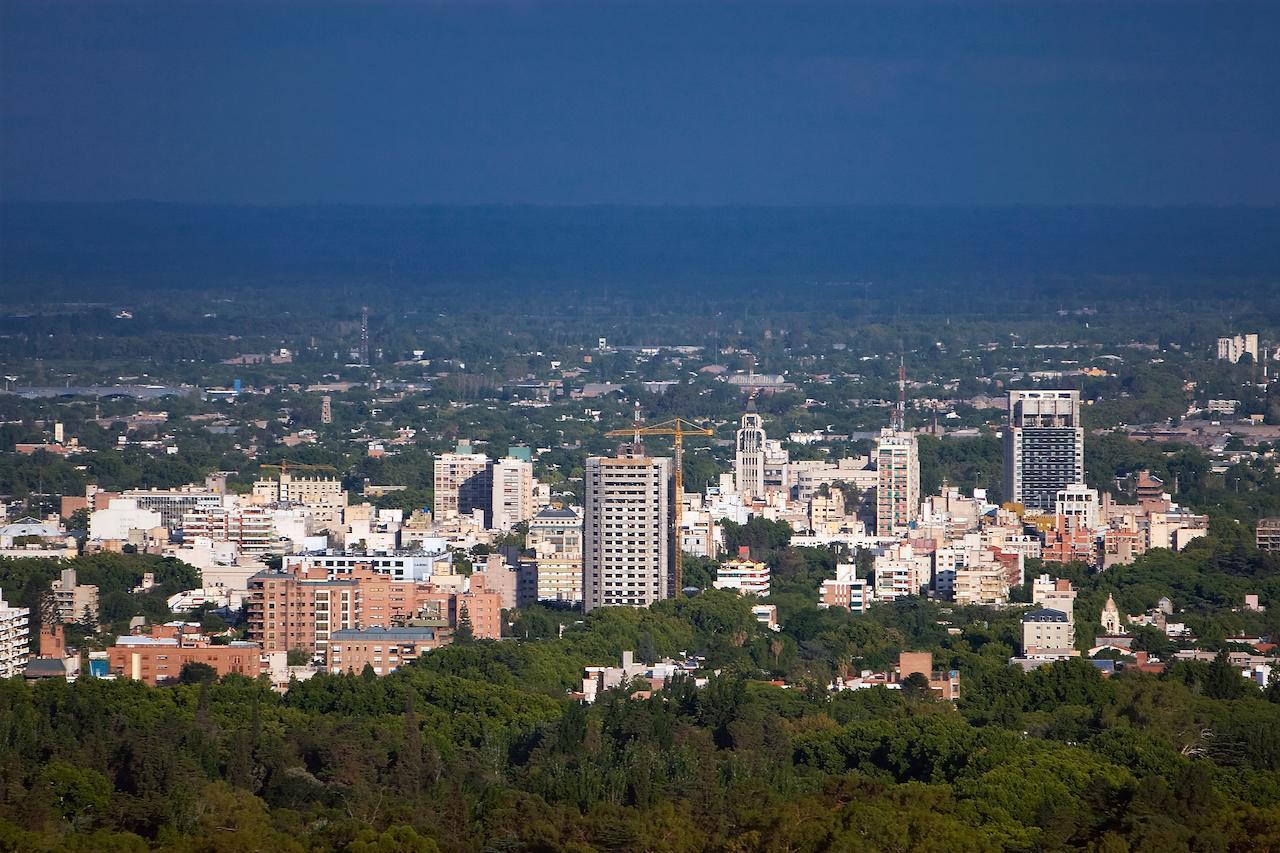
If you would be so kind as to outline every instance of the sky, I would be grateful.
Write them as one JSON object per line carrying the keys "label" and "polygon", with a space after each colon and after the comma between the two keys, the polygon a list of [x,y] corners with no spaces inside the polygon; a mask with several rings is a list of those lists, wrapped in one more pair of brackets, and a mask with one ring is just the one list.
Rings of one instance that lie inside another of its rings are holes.
{"label": "sky", "polygon": [[1280,204],[1280,2],[1149,0],[917,0],[820,2],[391,0],[355,3],[324,0],[0,0],[0,200],[79,201],[138,199],[207,203],[782,205],[1187,204]]}

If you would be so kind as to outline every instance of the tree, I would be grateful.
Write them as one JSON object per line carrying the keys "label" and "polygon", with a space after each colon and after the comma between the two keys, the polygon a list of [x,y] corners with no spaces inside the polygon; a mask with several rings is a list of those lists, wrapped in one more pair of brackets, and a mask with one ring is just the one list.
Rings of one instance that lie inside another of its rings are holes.
{"label": "tree", "polygon": [[297,666],[305,666],[311,663],[312,656],[306,649],[300,648],[292,648],[287,651],[287,665],[292,667]]}
{"label": "tree", "polygon": [[913,672],[901,681],[901,688],[903,693],[907,698],[915,700],[930,700],[935,697],[929,684],[929,680],[923,673]]}
{"label": "tree", "polygon": [[1204,684],[1204,692],[1206,696],[1216,699],[1235,699],[1243,695],[1247,686],[1239,672],[1230,663],[1227,651],[1223,649],[1208,666]]}
{"label": "tree", "polygon": [[460,609],[457,626],[454,633],[454,643],[459,644],[467,644],[473,642],[474,638],[473,628],[470,617],[467,605],[463,603]]}
{"label": "tree", "polygon": [[179,675],[179,682],[183,684],[198,684],[216,682],[218,678],[217,672],[213,666],[199,661],[192,661],[184,664]]}

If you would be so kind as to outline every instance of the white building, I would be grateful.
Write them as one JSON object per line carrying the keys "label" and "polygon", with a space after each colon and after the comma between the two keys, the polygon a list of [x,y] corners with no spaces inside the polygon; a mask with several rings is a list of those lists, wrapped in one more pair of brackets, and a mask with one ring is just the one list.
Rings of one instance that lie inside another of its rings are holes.
{"label": "white building", "polygon": [[771,492],[786,488],[786,472],[788,456],[779,441],[768,439],[763,426],[763,421],[756,408],[754,398],[749,398],[736,438],[735,469],[735,490],[742,499],[763,498]]}
{"label": "white building", "polygon": [[351,574],[356,568],[364,568],[390,575],[395,581],[432,581],[451,574],[452,553],[441,544],[439,550],[432,553],[408,553],[350,554],[331,552],[283,556],[283,570],[288,572],[324,570],[331,579]]}
{"label": "white building", "polygon": [[532,518],[526,538],[526,549],[533,551],[534,557],[523,560],[521,564],[530,566],[535,578],[537,600],[574,603],[582,601],[582,514],[572,507],[561,508],[546,508]]}
{"label": "white building", "polygon": [[12,677],[20,674],[25,667],[29,656],[29,608],[11,607],[4,599],[0,589],[0,679]]}
{"label": "white building", "polygon": [[[583,581],[584,611],[604,606],[646,607],[673,594],[672,547],[671,458],[626,453],[617,457],[591,457],[586,460],[583,550]],[[643,448],[629,448],[642,454]]]}
{"label": "white building", "polygon": [[1075,642],[1074,619],[1074,603],[1077,594],[1069,580],[1062,578],[1055,579],[1046,574],[1042,574],[1033,581],[1032,592],[1032,601],[1037,607],[1064,613],[1067,617],[1068,623],[1067,647],[1073,647]]}
{"label": "white building", "polygon": [[1095,530],[1099,528],[1099,496],[1097,491],[1081,483],[1073,483],[1059,490],[1055,496],[1056,514],[1074,519],[1078,529]]}
{"label": "white building", "polygon": [[237,506],[233,498],[229,498],[221,506],[210,508],[199,508],[184,514],[182,523],[183,537],[204,538],[214,542],[229,542],[235,544],[240,552],[248,554],[262,554],[277,548],[277,537],[271,510],[260,506]]}
{"label": "white building", "polygon": [[737,558],[721,562],[718,567],[716,579],[713,583],[714,588],[733,590],[743,595],[768,596],[770,585],[770,569],[765,563],[749,560],[749,548],[741,547]]}
{"label": "white building", "polygon": [[872,605],[873,596],[868,579],[857,578],[856,563],[843,563],[836,566],[836,578],[824,580],[821,586],[818,609],[833,607],[847,609],[855,613],[863,613]]}
{"label": "white building", "polygon": [[[95,511],[90,516],[89,536],[94,540],[129,540],[132,531],[147,532],[165,525],[160,511],[140,508],[138,499],[132,498],[114,498],[109,501],[107,508]],[[181,515],[172,527],[177,528],[181,522]],[[222,500],[218,496],[217,503]]]}

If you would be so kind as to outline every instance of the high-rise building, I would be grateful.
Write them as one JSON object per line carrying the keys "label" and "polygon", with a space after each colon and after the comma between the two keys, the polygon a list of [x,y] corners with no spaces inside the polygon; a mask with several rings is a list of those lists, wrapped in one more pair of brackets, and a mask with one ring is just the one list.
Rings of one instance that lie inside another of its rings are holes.
{"label": "high-rise building", "polygon": [[29,653],[29,608],[12,607],[5,601],[0,590],[0,679],[8,678],[20,674],[27,662]]}
{"label": "high-rise building", "polygon": [[904,532],[917,517],[921,500],[919,463],[917,437],[911,432],[887,428],[882,430],[875,451],[877,475],[876,511],[876,531],[878,536],[889,536]]}
{"label": "high-rise building", "polygon": [[491,472],[492,488],[491,504],[492,516],[488,524],[489,528],[501,531],[510,531],[518,523],[530,520],[534,514],[534,478],[532,461],[509,457],[493,463]]}
{"label": "high-rise building", "polygon": [[324,395],[321,399],[320,419],[322,424],[328,425],[332,423],[332,398],[328,395]]}
{"label": "high-rise building", "polygon": [[99,614],[99,591],[96,585],[78,584],[77,571],[73,568],[61,570],[60,578],[51,582],[51,592],[58,621],[63,623],[80,622],[87,617],[92,621],[96,621]]}
{"label": "high-rise building", "polygon": [[470,452],[470,446],[460,442],[458,452],[440,454],[435,461],[434,472],[434,495],[433,514],[437,522],[472,514],[477,509],[484,511],[486,524],[492,513],[493,483],[490,462],[485,454]]}
{"label": "high-rise building", "polygon": [[591,457],[586,461],[583,548],[583,590],[585,611],[604,606],[645,607],[673,595],[672,498],[672,459],[645,456],[642,448],[633,447],[617,457]]}
{"label": "high-rise building", "polygon": [[1073,390],[1009,391],[1008,423],[1005,433],[1004,487],[1006,500],[1022,504],[1025,508],[1054,511],[1058,491],[1084,480],[1084,431],[1081,425],[1079,392]]}
{"label": "high-rise building", "polygon": [[737,493],[747,498],[765,496],[765,466],[767,437],[763,427],[762,418],[756,409],[754,398],[749,398],[736,438],[735,472]]}

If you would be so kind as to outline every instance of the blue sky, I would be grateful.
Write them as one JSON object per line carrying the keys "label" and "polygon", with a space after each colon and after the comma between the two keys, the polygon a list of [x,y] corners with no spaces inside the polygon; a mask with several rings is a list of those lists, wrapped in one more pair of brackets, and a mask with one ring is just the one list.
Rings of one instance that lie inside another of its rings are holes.
{"label": "blue sky", "polygon": [[200,2],[196,0],[0,0],[0,192],[5,200],[155,200],[252,203],[813,204],[1277,204],[1280,200],[1280,3],[1076,0],[910,2],[485,2]]}

